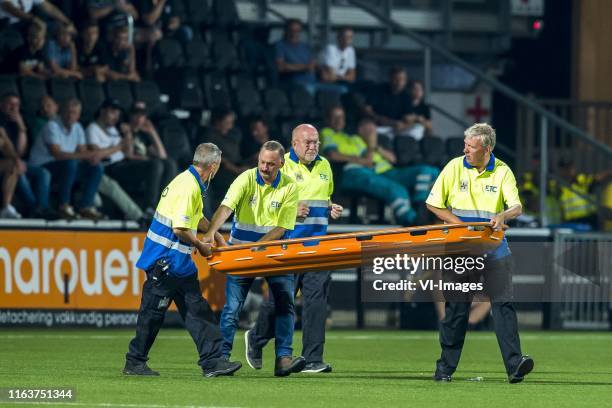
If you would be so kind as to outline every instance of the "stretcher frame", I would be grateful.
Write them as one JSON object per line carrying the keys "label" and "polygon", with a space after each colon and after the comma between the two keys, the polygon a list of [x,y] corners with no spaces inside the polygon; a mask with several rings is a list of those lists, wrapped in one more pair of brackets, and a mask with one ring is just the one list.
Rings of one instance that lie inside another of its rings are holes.
{"label": "stretcher frame", "polygon": [[329,235],[314,237],[281,240],[243,244],[214,248],[211,256],[206,259],[211,270],[231,275],[254,277],[339,269],[361,266],[363,250],[395,249],[404,253],[408,250],[415,254],[433,256],[438,255],[481,254],[500,245],[504,237],[504,230],[494,231],[489,222],[472,222],[468,223],[444,224]]}

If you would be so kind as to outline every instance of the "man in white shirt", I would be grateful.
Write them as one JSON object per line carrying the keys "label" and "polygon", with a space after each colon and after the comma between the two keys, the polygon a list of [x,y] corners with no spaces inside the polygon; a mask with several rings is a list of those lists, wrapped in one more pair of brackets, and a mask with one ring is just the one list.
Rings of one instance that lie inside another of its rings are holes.
{"label": "man in white shirt", "polygon": [[[95,121],[86,128],[86,138],[89,149],[97,151],[102,156],[102,162],[105,166],[105,174],[118,182],[121,187],[133,197],[140,197],[142,206],[150,212],[154,208],[161,191],[161,180],[163,173],[163,164],[158,160],[154,160],[137,156],[133,152],[133,138],[129,124],[120,124],[121,133],[117,127],[120,116],[120,106],[116,100],[107,100],[102,105]],[[121,208],[121,203],[115,203]]]}
{"label": "man in white shirt", "polygon": [[353,30],[349,27],[344,27],[339,30],[337,36],[337,44],[328,44],[324,49],[320,56],[321,76],[322,81],[328,83],[335,83],[339,82],[352,83],[356,80],[356,57],[354,47],[352,46],[353,38]]}

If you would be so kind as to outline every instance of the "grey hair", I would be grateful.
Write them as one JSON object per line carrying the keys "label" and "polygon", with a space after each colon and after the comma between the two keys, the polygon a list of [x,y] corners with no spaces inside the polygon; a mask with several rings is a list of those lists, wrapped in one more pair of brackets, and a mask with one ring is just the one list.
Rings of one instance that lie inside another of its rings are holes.
{"label": "grey hair", "polygon": [[79,99],[75,98],[68,98],[60,103],[59,109],[60,113],[64,113],[68,111],[70,109],[74,107],[81,107],[82,105]]}
{"label": "grey hair", "polygon": [[200,143],[196,148],[193,159],[193,164],[198,165],[202,167],[208,167],[209,165],[217,163],[221,161],[221,156],[222,152],[215,144],[211,143]]}
{"label": "grey hair", "polygon": [[489,147],[493,150],[495,146],[496,142],[496,133],[494,129],[487,123],[475,123],[464,132],[464,137],[469,138],[476,137],[480,139],[482,147],[486,148]]}
{"label": "grey hair", "polygon": [[284,160],[285,150],[282,144],[277,141],[273,140],[264,143],[261,148],[260,151],[266,150],[271,151],[277,151],[281,157],[281,161],[283,158]]}

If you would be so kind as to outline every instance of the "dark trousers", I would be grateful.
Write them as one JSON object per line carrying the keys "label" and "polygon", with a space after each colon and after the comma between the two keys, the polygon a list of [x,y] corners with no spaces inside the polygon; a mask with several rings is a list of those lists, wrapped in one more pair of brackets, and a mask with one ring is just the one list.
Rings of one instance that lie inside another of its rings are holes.
{"label": "dark trousers", "polygon": [[[511,302],[512,296],[512,278],[514,263],[511,254],[501,259],[487,262],[484,274],[484,287],[492,305],[492,315],[495,332],[506,370],[508,374],[513,373],[522,358],[516,312]],[[458,365],[464,343],[472,299],[472,295],[468,294],[445,293],[445,316],[440,325],[440,334],[439,339],[442,351],[440,359],[436,362],[436,373],[450,375],[454,373]],[[446,283],[454,278],[444,278]]]}
{"label": "dark trousers", "polygon": [[[295,292],[301,290],[303,299],[302,316],[302,354],[307,363],[322,362],[323,358],[325,338],[325,327],[327,316],[327,304],[331,275],[330,270],[320,272],[313,272],[297,275],[295,281]],[[269,301],[261,306],[256,324],[251,333],[251,340],[256,348],[263,348],[274,335],[274,312],[275,308],[272,296]]]}
{"label": "dark trousers", "polygon": [[207,302],[202,296],[196,274],[187,277],[179,278],[171,275],[158,286],[154,285],[149,278],[143,284],[141,304],[137,321],[136,335],[129,344],[129,350],[126,356],[127,361],[136,364],[140,364],[148,361],[148,354],[164,321],[165,315],[170,303],[174,301],[197,348],[199,355],[198,364],[204,369],[214,366],[221,355],[222,339],[218,324],[214,315]]}
{"label": "dark trousers", "polygon": [[161,191],[172,179],[176,175],[177,169],[175,161],[154,158],[145,160],[131,160],[125,159],[109,165],[105,168],[106,174],[115,180],[133,197],[142,197],[142,205],[146,208],[155,208],[160,196]]}
{"label": "dark trousers", "polygon": [[58,185],[58,197],[59,205],[69,204],[71,201],[71,194],[74,186],[77,182],[81,185],[82,191],[82,196],[80,204],[77,208],[85,208],[92,207],[97,190],[104,172],[102,164],[92,165],[88,162],[72,159],[60,160],[50,162],[43,165],[51,174],[51,183]]}

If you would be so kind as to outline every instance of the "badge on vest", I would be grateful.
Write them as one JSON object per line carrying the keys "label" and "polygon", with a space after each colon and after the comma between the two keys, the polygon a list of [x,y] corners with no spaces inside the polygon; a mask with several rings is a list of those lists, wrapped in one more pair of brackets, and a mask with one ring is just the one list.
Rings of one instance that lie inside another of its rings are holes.
{"label": "badge on vest", "polygon": [[496,193],[498,189],[498,187],[497,186],[489,185],[485,185],[485,192],[494,193]]}
{"label": "badge on vest", "polygon": [[460,187],[460,191],[463,192],[467,192],[468,188],[468,182],[464,180],[461,180]]}
{"label": "badge on vest", "polygon": [[256,206],[257,200],[256,196],[252,196],[249,201],[249,206],[254,207]]}
{"label": "badge on vest", "polygon": [[301,173],[297,172],[299,173],[295,173],[295,178],[296,182],[300,182],[304,181],[304,179]]}
{"label": "badge on vest", "polygon": [[328,179],[328,175],[324,174],[319,174],[321,180],[328,181],[329,177]]}
{"label": "badge on vest", "polygon": [[281,207],[281,203],[277,201],[271,201],[270,206],[272,208],[277,209]]}

